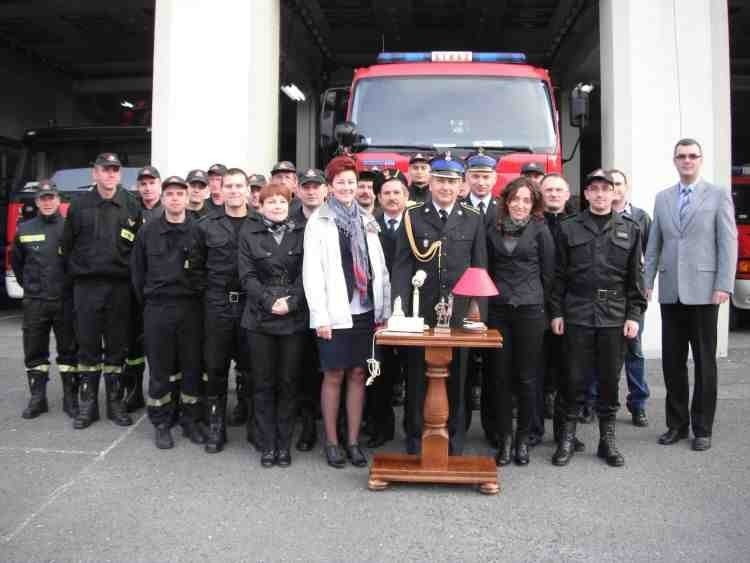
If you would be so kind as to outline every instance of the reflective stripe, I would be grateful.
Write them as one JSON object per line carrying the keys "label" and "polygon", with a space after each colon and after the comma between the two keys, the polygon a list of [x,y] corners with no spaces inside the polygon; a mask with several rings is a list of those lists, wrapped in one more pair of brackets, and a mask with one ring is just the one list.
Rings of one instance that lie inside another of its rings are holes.
{"label": "reflective stripe", "polygon": [[48,364],[41,364],[36,366],[27,368],[27,372],[34,372],[34,371],[42,373],[48,373],[49,371],[50,365]]}
{"label": "reflective stripe", "polygon": [[128,366],[133,366],[144,365],[145,363],[145,357],[136,357],[138,358],[128,359],[125,360],[125,364]]}
{"label": "reflective stripe", "polygon": [[203,372],[202,376],[202,380],[205,382],[208,382],[208,376],[207,372]]}
{"label": "reflective stripe", "polygon": [[78,364],[77,369],[80,372],[97,372],[101,371],[102,367],[102,364],[90,365]]}
{"label": "reflective stripe", "polygon": [[46,240],[46,234],[31,234],[29,235],[21,235],[18,240],[22,243],[42,242]]}
{"label": "reflective stripe", "polygon": [[149,397],[146,402],[148,406],[154,407],[158,407],[163,406],[170,403],[172,399],[171,394],[167,394],[161,398],[157,399]]}
{"label": "reflective stripe", "polygon": [[106,364],[102,366],[102,371],[103,373],[112,374],[121,374],[122,372],[122,367],[120,366],[106,365]]}
{"label": "reflective stripe", "polygon": [[120,232],[120,236],[125,239],[131,242],[133,242],[135,238],[135,236],[133,232],[129,230],[123,228]]}
{"label": "reflective stripe", "polygon": [[61,373],[68,373],[77,371],[77,366],[73,365],[63,364],[58,364],[58,371]]}
{"label": "reflective stripe", "polygon": [[171,375],[170,374],[169,380],[170,382],[174,382],[179,381],[182,379],[182,375],[181,372],[178,372],[178,373]]}
{"label": "reflective stripe", "polygon": [[181,393],[180,397],[180,401],[184,404],[194,404],[198,403],[199,399],[200,398],[196,397],[182,393]]}

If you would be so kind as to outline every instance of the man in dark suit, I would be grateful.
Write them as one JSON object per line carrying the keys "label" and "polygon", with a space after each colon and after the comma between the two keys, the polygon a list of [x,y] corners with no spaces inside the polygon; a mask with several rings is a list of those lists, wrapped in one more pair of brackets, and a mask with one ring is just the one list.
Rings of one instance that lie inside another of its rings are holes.
{"label": "man in dark suit", "polygon": [[[379,348],[382,365],[381,374],[367,391],[367,409],[372,431],[367,447],[376,448],[393,439],[395,432],[395,417],[391,401],[394,382],[402,379],[406,368],[406,349],[388,346]],[[392,266],[396,248],[396,243],[403,231],[402,219],[408,196],[407,180],[403,173],[397,169],[386,169],[375,175],[373,182],[374,191],[378,193],[380,208],[375,216],[380,228],[380,238],[388,270],[392,273]]]}
{"label": "man in dark suit", "polygon": [[[400,297],[405,311],[411,311],[412,278],[418,270],[424,270],[427,275],[420,292],[420,314],[428,325],[435,326],[435,308],[442,298],[448,299],[455,284],[468,267],[487,267],[487,257],[483,218],[477,211],[467,204],[458,202],[458,193],[463,181],[464,168],[461,162],[447,154],[431,161],[430,196],[428,201],[408,208],[404,215],[404,231],[397,241],[392,274],[392,298]],[[421,445],[422,413],[425,391],[424,349],[410,348],[408,353],[407,430],[407,452],[417,453]],[[449,407],[449,450],[453,456],[463,453],[465,437],[465,381],[466,351],[454,351],[448,383]],[[455,297],[451,325],[460,328],[468,310],[469,298]]]}
{"label": "man in dark suit", "polygon": [[[679,175],[679,183],[657,193],[654,210],[654,216],[645,257],[644,285],[647,299],[651,298],[655,275],[659,272],[659,298],[662,320],[662,361],[666,390],[666,420],[668,431],[659,438],[659,444],[669,445],[687,437],[692,423],[694,438],[692,446],[697,452],[710,449],[717,395],[717,369],[716,358],[718,313],[719,305],[727,302],[734,286],[737,258],[737,232],[730,190],[708,183],[699,176],[703,160],[701,145],[695,139],[680,139],[674,148],[674,162]],[[695,372],[692,406],[688,410],[689,388],[687,363],[688,343],[693,353]]]}
{"label": "man in dark suit", "polygon": [[[487,350],[481,349],[474,349],[469,352],[469,359],[467,369],[467,400],[467,424],[471,423],[471,410],[480,410],[482,427],[487,440],[493,447],[497,447],[498,440],[493,405],[494,390],[492,374],[486,372],[489,362],[489,354]],[[466,183],[469,189],[469,195],[462,201],[480,212],[484,220],[485,231],[496,223],[498,204],[492,193],[497,180],[496,169],[497,161],[480,150],[478,153],[469,156],[466,160]]]}

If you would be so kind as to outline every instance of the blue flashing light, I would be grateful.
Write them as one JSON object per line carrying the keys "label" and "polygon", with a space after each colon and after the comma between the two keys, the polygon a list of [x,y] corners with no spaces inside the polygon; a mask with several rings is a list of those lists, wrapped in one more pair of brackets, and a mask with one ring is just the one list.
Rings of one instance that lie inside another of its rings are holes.
{"label": "blue flashing light", "polygon": [[526,54],[517,52],[482,52],[460,51],[433,51],[431,52],[383,52],[378,54],[377,58],[377,62],[381,64],[394,63],[439,62],[471,62],[494,63],[509,63],[522,64],[527,63]]}

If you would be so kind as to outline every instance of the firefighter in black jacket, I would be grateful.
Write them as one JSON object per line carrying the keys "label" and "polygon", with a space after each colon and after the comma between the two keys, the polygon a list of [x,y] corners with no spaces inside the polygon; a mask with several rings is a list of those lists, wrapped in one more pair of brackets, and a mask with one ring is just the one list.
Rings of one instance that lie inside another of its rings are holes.
{"label": "firefighter in black jacket", "polygon": [[[403,233],[397,243],[391,276],[392,298],[401,297],[404,311],[411,311],[412,278],[418,270],[424,270],[427,275],[420,293],[420,314],[428,325],[434,326],[435,313],[434,308],[442,298],[448,298],[455,284],[468,267],[487,267],[487,254],[483,218],[477,210],[457,200],[460,187],[463,181],[464,165],[447,154],[431,161],[430,197],[423,203],[407,208],[403,218]],[[424,351],[415,347],[408,352],[408,370],[406,415],[407,451],[415,454],[421,446],[422,416],[425,388],[424,363]],[[452,455],[461,455],[465,439],[465,381],[467,352],[463,349],[454,354],[448,386],[450,409],[449,429],[450,437],[449,449]],[[469,298],[455,297],[451,326],[460,327],[468,310]]]}
{"label": "firefighter in black jacket", "polygon": [[618,396],[619,375],[623,365],[625,349],[625,338],[635,338],[646,303],[641,287],[641,236],[639,226],[625,215],[612,213],[613,183],[607,173],[595,172],[584,180],[584,194],[590,205],[589,209],[562,221],[557,242],[557,266],[550,302],[552,333],[565,336],[569,371],[565,392],[566,417],[563,432],[552,460],[555,465],[567,465],[574,452],[577,420],[585,399],[586,375],[596,370],[600,389],[597,409],[600,425],[600,439],[597,455],[613,466],[622,466],[625,460],[615,445],[615,416],[619,407]]}
{"label": "firefighter in black jacket", "polygon": [[22,414],[23,418],[35,418],[48,410],[46,391],[49,368],[49,339],[50,329],[54,330],[57,347],[57,364],[63,384],[63,410],[73,419],[78,413],[76,350],[73,326],[72,294],[65,278],[64,261],[59,251],[64,221],[59,212],[60,198],[54,183],[45,180],[40,182],[35,195],[35,202],[39,212],[38,216],[20,224],[14,240],[11,264],[17,280],[24,290],[23,347],[31,397],[29,404]]}
{"label": "firefighter in black jacket", "polygon": [[98,395],[100,375],[104,375],[106,385],[107,415],[115,424],[123,426],[132,425],[132,420],[125,410],[121,377],[123,363],[127,355],[131,301],[130,271],[129,267],[130,255],[142,219],[137,200],[120,185],[120,159],[114,153],[103,153],[97,157],[93,172],[95,183],[92,189],[74,201],[70,206],[64,228],[61,249],[66,261],[67,270],[73,281],[80,382],[80,396],[79,413],[74,422],[74,429],[86,428],[99,418]]}
{"label": "firefighter in black jacket", "polygon": [[189,258],[194,220],[186,215],[188,184],[180,177],[172,176],[164,180],[162,198],[164,212],[141,228],[131,258],[131,276],[136,297],[144,307],[144,345],[149,364],[148,415],[155,428],[155,443],[159,449],[174,447],[169,425],[177,408],[173,394],[179,401],[183,434],[197,444],[205,444],[205,436],[200,422],[200,391],[202,372],[202,312],[200,288],[193,278]]}
{"label": "firefighter in black jacket", "polygon": [[[229,168],[223,178],[221,193],[224,202],[223,206],[200,220],[196,225],[190,256],[191,267],[195,270],[204,292],[204,359],[207,377],[206,389],[209,429],[205,449],[207,453],[221,452],[226,441],[226,409],[228,374],[231,358],[235,359],[237,370],[245,374],[249,368],[249,357],[246,334],[241,325],[241,320],[247,296],[241,287],[238,270],[238,240],[240,230],[247,218],[249,190],[247,177],[241,169]],[[253,420],[250,415],[247,422],[250,428]]]}

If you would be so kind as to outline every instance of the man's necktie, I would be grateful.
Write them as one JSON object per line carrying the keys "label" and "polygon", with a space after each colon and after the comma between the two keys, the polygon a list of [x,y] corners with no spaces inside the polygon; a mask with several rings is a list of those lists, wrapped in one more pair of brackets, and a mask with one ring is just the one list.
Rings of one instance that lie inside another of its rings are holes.
{"label": "man's necktie", "polygon": [[480,201],[478,205],[479,210],[481,214],[481,215],[485,215],[485,210],[486,212],[484,201]]}
{"label": "man's necktie", "polygon": [[680,226],[683,227],[685,222],[686,217],[691,205],[691,196],[693,188],[691,187],[682,187],[680,193],[680,199],[679,212]]}
{"label": "man's necktie", "polygon": [[440,208],[439,213],[441,220],[443,223],[444,225],[447,221],[448,217],[448,215],[445,209],[441,209]]}
{"label": "man's necktie", "polygon": [[392,219],[388,219],[387,224],[388,222],[388,227],[387,232],[388,230],[388,234],[392,239],[395,235],[395,226],[397,221],[396,220],[391,218]]}

